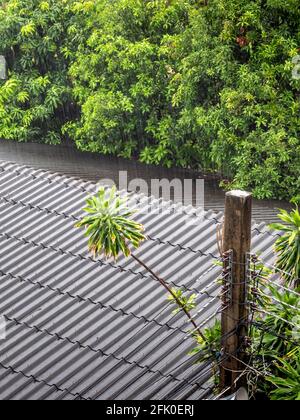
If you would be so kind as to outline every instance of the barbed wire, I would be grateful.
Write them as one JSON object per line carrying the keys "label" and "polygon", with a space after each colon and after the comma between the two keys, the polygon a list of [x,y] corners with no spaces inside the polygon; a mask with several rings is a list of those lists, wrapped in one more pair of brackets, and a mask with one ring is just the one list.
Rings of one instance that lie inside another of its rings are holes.
{"label": "barbed wire", "polygon": [[273,296],[274,295],[264,293],[260,290],[257,290],[257,295],[260,296],[273,300],[275,302],[280,304],[281,305],[289,308],[300,312],[300,306],[297,307],[285,302],[280,300]]}
{"label": "barbed wire", "polygon": [[[218,268],[218,265],[216,264],[212,264],[197,280],[195,283],[195,285],[199,284],[201,280],[205,277],[212,271],[213,271],[213,270]],[[210,286],[211,285],[207,286],[210,287]],[[220,261],[221,263],[221,260]]]}
{"label": "barbed wire", "polygon": [[202,329],[203,327],[208,325],[208,324],[211,320],[216,318],[224,309],[225,308],[219,307],[214,313],[208,317],[203,321],[201,323],[198,327],[197,329],[193,329],[193,330],[187,333],[186,339],[193,335],[197,332],[198,328]]}
{"label": "barbed wire", "polygon": [[293,274],[278,268],[279,267],[277,267],[266,262],[262,261],[265,266],[273,270],[275,274],[277,273],[281,273],[285,275],[290,277],[294,277],[294,275]]}
{"label": "barbed wire", "polygon": [[269,333],[275,337],[287,342],[288,342],[293,345],[298,346],[299,346],[299,342],[297,342],[291,339],[291,337],[286,337],[288,336],[279,333],[270,327],[267,326],[267,325],[260,322],[254,321],[253,324],[254,326],[262,331]]}
{"label": "barbed wire", "polygon": [[268,316],[274,317],[274,318],[279,320],[289,325],[294,328],[298,328],[298,326],[287,320],[281,317],[280,316],[273,313],[267,311],[263,309],[257,308],[256,311],[264,314]]}
{"label": "barbed wire", "polygon": [[265,276],[262,276],[257,274],[257,278],[261,280],[262,280],[268,284],[270,284],[275,287],[276,287],[296,296],[300,297],[300,293],[299,293],[295,290],[287,287],[282,284],[277,282],[274,280]]}

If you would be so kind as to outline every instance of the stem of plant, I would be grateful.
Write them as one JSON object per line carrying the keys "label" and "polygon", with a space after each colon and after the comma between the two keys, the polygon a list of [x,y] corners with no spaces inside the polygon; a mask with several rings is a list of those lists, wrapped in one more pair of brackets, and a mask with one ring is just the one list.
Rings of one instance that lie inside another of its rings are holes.
{"label": "stem of plant", "polygon": [[166,282],[152,271],[146,264],[133,254],[132,253],[132,258],[136,261],[151,274],[151,276],[159,282],[170,294],[174,299],[178,305],[183,311],[184,312],[191,323],[193,325],[194,329],[205,342],[207,342],[206,338],[205,337],[198,326],[197,325],[192,316],[182,303],[178,298],[176,295]]}

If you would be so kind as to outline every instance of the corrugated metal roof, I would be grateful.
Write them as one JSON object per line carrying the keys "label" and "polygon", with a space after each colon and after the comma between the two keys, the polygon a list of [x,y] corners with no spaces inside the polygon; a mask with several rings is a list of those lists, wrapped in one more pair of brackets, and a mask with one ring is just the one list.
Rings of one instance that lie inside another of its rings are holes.
{"label": "corrugated metal roof", "polygon": [[[189,352],[194,346],[193,340],[186,337],[187,324],[182,314],[174,315],[166,300],[165,292],[134,260],[121,258],[118,262],[94,259],[87,253],[86,240],[79,230],[74,229],[74,224],[81,216],[87,194],[96,192],[94,184],[7,162],[0,162],[0,310],[7,320],[7,339],[0,342],[0,399],[159,399],[200,399],[209,396],[212,382],[210,365],[195,364],[196,356],[190,356]],[[143,244],[137,254],[170,284],[182,287],[186,290],[199,292],[197,322],[202,325],[219,308],[217,279],[220,269],[212,263],[218,256],[216,229],[223,216],[209,211],[202,217],[189,215],[191,210],[174,205],[158,214],[148,213],[147,209],[158,202],[153,198],[140,195],[136,219],[145,225],[149,240]],[[264,225],[253,224],[253,250],[261,252],[266,262],[273,262],[272,247],[275,237]],[[187,225],[192,216],[197,223]]]}

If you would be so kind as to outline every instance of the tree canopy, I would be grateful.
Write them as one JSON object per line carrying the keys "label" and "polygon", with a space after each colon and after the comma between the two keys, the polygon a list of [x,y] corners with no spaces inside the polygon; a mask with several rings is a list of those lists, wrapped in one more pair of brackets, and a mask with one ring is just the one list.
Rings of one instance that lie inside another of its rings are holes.
{"label": "tree canopy", "polygon": [[20,141],[41,141],[55,144],[69,138],[82,150],[139,158],[142,162],[166,165],[170,167],[174,165],[221,173],[230,180],[230,186],[251,189],[258,198],[290,198],[300,192],[300,103],[299,99],[300,77],[294,77],[300,45],[300,11],[298,0],[96,0],[92,1],[58,0],[9,0],[0,2],[0,52],[8,60],[9,76],[8,81],[0,81],[0,137]]}

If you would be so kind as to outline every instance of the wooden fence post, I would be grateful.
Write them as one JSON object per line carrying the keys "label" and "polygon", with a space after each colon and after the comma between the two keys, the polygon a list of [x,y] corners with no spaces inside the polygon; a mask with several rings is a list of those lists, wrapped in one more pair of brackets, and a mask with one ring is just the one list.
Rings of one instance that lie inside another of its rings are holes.
{"label": "wooden fence post", "polygon": [[[248,326],[249,310],[246,304],[247,300],[247,255],[251,249],[252,196],[252,194],[241,191],[231,191],[226,194],[225,209],[225,216],[223,232],[223,250],[226,255],[231,255],[232,261],[230,272],[228,275],[229,285],[228,283],[229,295],[224,300],[224,309],[222,313],[222,346],[224,358],[221,365],[220,380],[221,391],[230,388],[231,392],[235,391],[237,379],[241,376],[241,371],[245,370],[245,365],[241,362],[245,361],[245,354],[243,354],[243,347],[245,338],[248,334]],[[224,261],[224,270],[228,271],[228,261]]]}

